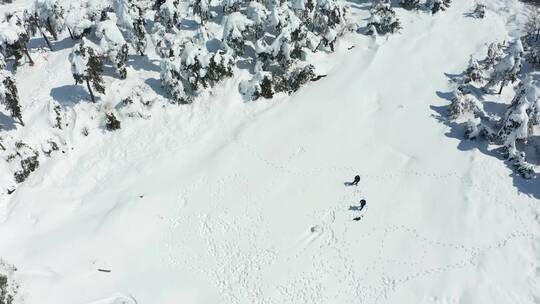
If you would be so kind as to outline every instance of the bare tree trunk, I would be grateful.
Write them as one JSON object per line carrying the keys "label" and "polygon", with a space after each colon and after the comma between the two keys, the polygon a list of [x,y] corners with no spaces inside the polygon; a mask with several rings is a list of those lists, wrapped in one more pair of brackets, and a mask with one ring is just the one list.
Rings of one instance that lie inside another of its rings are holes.
{"label": "bare tree trunk", "polygon": [[86,79],[87,88],[88,88],[91,98],[91,100],[94,104],[96,102],[95,99],[95,97],[91,88],[91,87],[90,83],[88,79]]}
{"label": "bare tree trunk", "polygon": [[31,57],[27,48],[24,48],[24,52],[28,58],[30,62],[30,65],[34,65],[34,62]]}
{"label": "bare tree trunk", "polygon": [[68,31],[72,40],[75,40],[75,38],[72,33],[71,29],[68,27]]}
{"label": "bare tree trunk", "polygon": [[58,37],[56,32],[53,28],[50,22],[50,18],[48,16],[47,20],[47,24],[49,32],[52,34],[55,40],[58,40]]}
{"label": "bare tree trunk", "polygon": [[505,85],[505,81],[503,81],[502,80],[500,89],[498,93],[500,95],[501,94],[503,89]]}
{"label": "bare tree trunk", "polygon": [[4,150],[5,152],[6,149],[0,141],[0,149]]}
{"label": "bare tree trunk", "polygon": [[43,31],[39,25],[37,25],[37,27],[40,32],[42,36],[46,42],[50,50],[53,51],[52,45],[51,45],[50,41]]}

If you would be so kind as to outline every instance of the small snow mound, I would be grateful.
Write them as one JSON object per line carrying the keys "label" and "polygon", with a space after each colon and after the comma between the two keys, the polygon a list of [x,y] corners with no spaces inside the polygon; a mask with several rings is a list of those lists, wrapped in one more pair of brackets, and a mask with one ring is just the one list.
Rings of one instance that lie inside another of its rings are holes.
{"label": "small snow mound", "polygon": [[89,304],[137,304],[137,302],[133,297],[128,295],[128,296],[120,294],[118,294],[113,296],[95,301],[88,303]]}

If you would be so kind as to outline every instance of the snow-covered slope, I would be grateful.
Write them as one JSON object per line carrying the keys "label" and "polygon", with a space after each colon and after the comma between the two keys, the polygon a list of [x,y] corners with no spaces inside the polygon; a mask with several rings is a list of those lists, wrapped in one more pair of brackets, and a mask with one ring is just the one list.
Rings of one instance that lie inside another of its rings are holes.
{"label": "snow-covered slope", "polygon": [[[435,93],[449,87],[444,72],[464,70],[469,55],[484,52],[488,42],[508,39],[511,19],[521,11],[516,1],[490,0],[488,15],[483,21],[462,17],[472,7],[468,0],[455,0],[450,10],[435,16],[397,10],[405,28],[397,35],[375,41],[362,35],[351,35],[339,43],[336,53],[318,57],[319,68],[329,76],[306,86],[290,97],[245,104],[237,92],[237,79],[227,81],[210,98],[184,106],[153,106],[150,119],[128,120],[113,134],[93,129],[88,137],[70,133],[70,150],[45,163],[2,204],[0,257],[18,267],[16,275],[21,303],[311,303],[536,303],[540,297],[539,181],[524,194],[519,184],[512,184],[511,171],[502,162],[474,149],[462,151],[460,143],[438,119],[432,107],[448,104]],[[18,76],[22,98],[28,107],[42,108],[48,97],[67,104],[76,101],[66,49],[39,57],[34,67],[24,68]],[[158,76],[151,61],[129,67],[136,75],[128,84],[114,80],[102,106],[106,106],[139,84],[150,91]],[[35,132],[27,138],[39,138],[40,117],[36,111],[34,126],[16,132]],[[358,187],[344,185],[358,173],[363,177]],[[79,103],[72,107],[92,111],[94,105]],[[367,199],[366,209],[357,212],[359,199]],[[83,127],[86,122],[73,117],[73,123]],[[351,220],[363,213],[361,221]],[[352,4],[361,8],[362,1]]]}

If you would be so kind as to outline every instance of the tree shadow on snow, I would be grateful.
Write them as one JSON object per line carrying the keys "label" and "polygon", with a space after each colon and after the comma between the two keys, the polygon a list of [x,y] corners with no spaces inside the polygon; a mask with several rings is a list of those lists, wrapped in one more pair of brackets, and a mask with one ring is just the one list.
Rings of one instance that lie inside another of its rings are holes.
{"label": "tree shadow on snow", "polygon": [[80,85],[66,85],[61,87],[53,88],[50,93],[50,96],[57,101],[62,105],[67,106],[71,106],[78,103],[83,102],[90,101],[90,96],[88,92]]}
{"label": "tree shadow on snow", "polygon": [[0,113],[0,130],[12,130],[16,129],[15,121],[12,117],[8,116],[1,112]]}
{"label": "tree shadow on snow", "polygon": [[158,64],[156,64],[159,60],[150,60],[147,56],[133,55],[129,55],[127,65],[138,71],[149,71],[160,72],[160,68]]}
{"label": "tree shadow on snow", "polygon": [[[431,105],[430,108],[435,112],[432,116],[440,122],[449,127],[449,131],[445,134],[447,137],[457,139],[459,143],[456,148],[461,151],[469,151],[475,149],[486,155],[493,157],[502,161],[512,170],[513,174],[510,174],[513,180],[513,184],[519,192],[535,198],[540,199],[540,174],[537,173],[532,179],[525,179],[520,175],[514,173],[511,162],[507,161],[502,147],[490,148],[489,142],[483,138],[479,138],[472,140],[465,138],[465,134],[466,128],[464,124],[459,123],[446,119],[449,106],[439,106]],[[453,96],[452,92],[436,92],[437,96],[450,102]]]}
{"label": "tree shadow on snow", "polygon": [[157,94],[165,98],[168,98],[165,93],[162,87],[161,86],[161,82],[159,79],[153,78],[149,78],[144,81],[156,94]]}
{"label": "tree shadow on snow", "polygon": [[[68,37],[58,41],[51,41],[52,47],[54,52],[72,48],[80,42],[80,40],[76,40],[72,39],[69,37]],[[42,39],[41,37],[40,39],[44,41],[43,37]]]}

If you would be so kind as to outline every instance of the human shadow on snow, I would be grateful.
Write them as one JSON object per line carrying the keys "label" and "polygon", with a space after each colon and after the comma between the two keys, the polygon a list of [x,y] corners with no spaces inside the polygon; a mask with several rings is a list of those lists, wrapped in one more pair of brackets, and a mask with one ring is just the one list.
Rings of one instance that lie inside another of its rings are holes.
{"label": "human shadow on snow", "polygon": [[[536,173],[534,177],[530,179],[524,179],[520,174],[515,174],[511,164],[506,158],[502,147],[490,148],[489,142],[483,138],[477,138],[473,140],[467,139],[464,134],[466,130],[465,125],[447,119],[447,113],[449,106],[440,106],[430,105],[431,110],[435,112],[432,116],[440,122],[449,127],[449,131],[445,134],[447,137],[459,140],[459,143],[456,148],[461,151],[469,151],[475,149],[486,155],[496,158],[504,162],[512,171],[510,175],[512,178],[514,187],[520,192],[524,194],[535,198],[540,199],[540,174]],[[440,98],[451,102],[453,95],[451,92],[436,92],[436,95]],[[487,105],[492,107],[495,105]]]}

